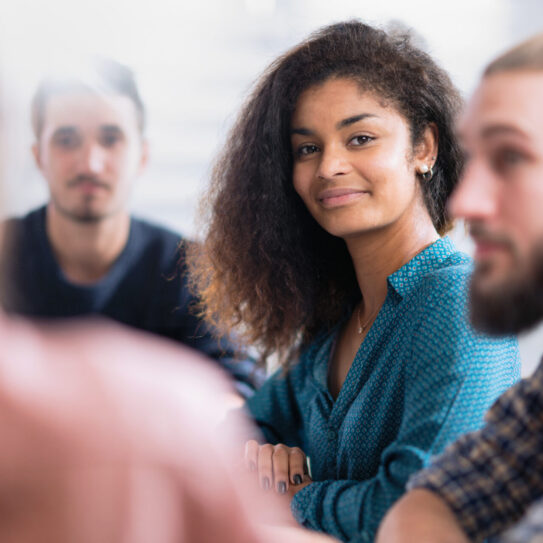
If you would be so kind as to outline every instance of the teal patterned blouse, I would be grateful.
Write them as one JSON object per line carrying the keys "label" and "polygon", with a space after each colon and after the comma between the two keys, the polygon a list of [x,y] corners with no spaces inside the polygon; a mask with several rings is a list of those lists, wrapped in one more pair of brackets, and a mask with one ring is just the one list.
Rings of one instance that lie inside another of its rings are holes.
{"label": "teal patterned blouse", "polygon": [[409,476],[427,465],[430,458],[462,434],[481,427],[485,412],[499,395],[519,379],[520,367],[517,343],[514,339],[493,339],[475,332],[467,322],[466,300],[471,261],[467,256],[457,251],[449,238],[442,238],[424,250],[388,278],[388,292],[382,308],[358,351],[338,397],[334,400],[329,391],[327,381],[330,356],[341,322],[331,332],[323,333],[303,352],[300,360],[286,373],[278,371],[246,404],[268,442],[301,447],[310,458],[313,482],[295,495],[291,505],[294,516],[304,526],[327,533],[344,541],[372,542],[384,513],[403,493]]}

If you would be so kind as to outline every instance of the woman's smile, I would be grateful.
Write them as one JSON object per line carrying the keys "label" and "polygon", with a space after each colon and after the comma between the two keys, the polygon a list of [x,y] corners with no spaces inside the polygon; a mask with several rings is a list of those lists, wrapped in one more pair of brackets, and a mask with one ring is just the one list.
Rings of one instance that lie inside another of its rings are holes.
{"label": "woman's smile", "polygon": [[339,188],[331,188],[323,190],[319,193],[317,198],[322,207],[330,209],[343,206],[365,197],[370,194],[369,191],[365,191],[357,188],[341,187]]}

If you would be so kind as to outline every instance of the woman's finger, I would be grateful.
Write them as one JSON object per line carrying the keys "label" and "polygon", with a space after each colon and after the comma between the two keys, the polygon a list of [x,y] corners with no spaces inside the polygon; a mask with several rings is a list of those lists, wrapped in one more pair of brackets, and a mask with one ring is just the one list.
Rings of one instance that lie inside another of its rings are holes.
{"label": "woman's finger", "polygon": [[297,485],[302,483],[305,470],[306,461],[306,457],[302,450],[298,447],[290,448],[289,461],[289,474],[290,480],[292,484]]}
{"label": "woman's finger", "polygon": [[284,495],[287,492],[289,484],[289,448],[283,444],[279,444],[274,447],[273,460],[273,468],[274,486],[277,492]]}
{"label": "woman's finger", "polygon": [[253,440],[246,441],[245,447],[244,460],[246,469],[252,472],[256,472],[258,464],[258,457],[259,445],[257,441]]}
{"label": "woman's finger", "polygon": [[271,489],[273,484],[273,458],[274,446],[270,444],[259,445],[257,464],[259,482],[262,489],[267,490]]}

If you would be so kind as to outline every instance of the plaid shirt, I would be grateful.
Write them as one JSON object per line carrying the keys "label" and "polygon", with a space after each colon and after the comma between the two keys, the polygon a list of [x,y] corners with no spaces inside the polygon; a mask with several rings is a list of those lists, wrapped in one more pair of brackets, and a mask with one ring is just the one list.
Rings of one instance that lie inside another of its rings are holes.
{"label": "plaid shirt", "polygon": [[430,467],[411,478],[408,488],[425,488],[439,494],[454,512],[458,521],[472,541],[479,541],[502,532],[522,517],[532,503],[543,496],[543,360],[533,376],[520,382],[501,396],[487,414],[485,426],[479,431],[465,435],[434,460]]}

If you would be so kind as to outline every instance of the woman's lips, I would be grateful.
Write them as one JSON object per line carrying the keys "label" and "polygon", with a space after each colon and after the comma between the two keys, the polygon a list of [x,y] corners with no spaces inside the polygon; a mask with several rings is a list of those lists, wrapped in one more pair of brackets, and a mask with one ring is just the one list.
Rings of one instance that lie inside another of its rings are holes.
{"label": "woman's lips", "polygon": [[341,206],[363,197],[369,192],[358,189],[345,188],[338,188],[334,189],[327,189],[318,194],[318,200],[323,207],[330,208]]}

